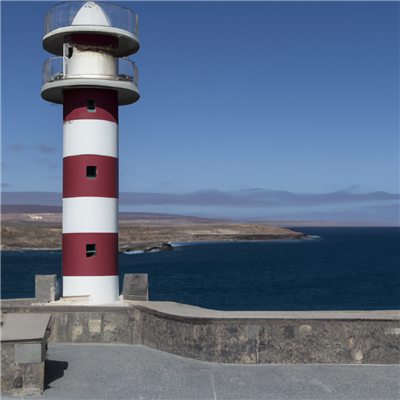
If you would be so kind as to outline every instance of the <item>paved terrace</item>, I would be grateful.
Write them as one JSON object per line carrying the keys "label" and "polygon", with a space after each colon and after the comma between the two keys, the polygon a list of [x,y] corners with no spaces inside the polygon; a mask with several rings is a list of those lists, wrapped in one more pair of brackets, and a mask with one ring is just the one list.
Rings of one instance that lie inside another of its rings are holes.
{"label": "paved terrace", "polygon": [[400,330],[399,311],[326,311],[304,312],[223,312],[169,302],[123,301],[101,306],[88,306],[86,302],[59,301],[42,304],[35,303],[34,299],[1,301],[2,313],[51,313],[53,321],[46,363],[46,389],[41,396],[30,396],[26,399],[170,399],[253,399],[316,399],[364,399],[400,399],[400,364],[399,350]]}
{"label": "paved terrace", "polygon": [[[306,399],[310,400],[337,399],[380,399],[400,399],[400,365],[268,365],[220,364],[198,361],[170,354],[141,345],[101,344],[49,344],[48,350],[47,373],[47,388],[41,396],[22,397],[22,399],[67,399],[72,400],[101,399],[169,399],[173,400],[210,399],[275,399]],[[10,400],[16,398],[3,396],[3,400]]]}

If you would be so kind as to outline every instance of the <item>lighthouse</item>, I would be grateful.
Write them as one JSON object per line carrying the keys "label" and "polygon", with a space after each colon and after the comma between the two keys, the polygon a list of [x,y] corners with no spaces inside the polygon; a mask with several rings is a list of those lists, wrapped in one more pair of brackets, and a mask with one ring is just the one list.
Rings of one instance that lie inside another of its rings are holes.
{"label": "lighthouse", "polygon": [[91,304],[103,304],[119,300],[118,244],[118,106],[135,103],[139,98],[137,69],[134,63],[126,57],[139,51],[138,28],[138,16],[126,8],[104,3],[86,2],[64,2],[53,7],[46,13],[43,49],[56,56],[45,61],[43,68],[43,83],[41,94],[43,99],[53,103],[63,104],[63,196],[62,263],[63,297],[76,296],[88,296]]}

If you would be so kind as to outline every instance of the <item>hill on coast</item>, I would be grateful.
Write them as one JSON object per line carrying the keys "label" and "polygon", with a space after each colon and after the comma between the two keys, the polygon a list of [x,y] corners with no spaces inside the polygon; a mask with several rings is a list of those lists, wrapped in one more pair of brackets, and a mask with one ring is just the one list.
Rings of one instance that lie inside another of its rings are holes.
{"label": "hill on coast", "polygon": [[[213,218],[206,218],[165,214],[141,213],[119,213],[119,251],[143,249],[161,245],[162,243],[175,242],[225,241],[256,240],[302,239],[307,238],[304,234],[287,229],[260,224],[249,224],[234,220]],[[36,249],[60,249],[62,240],[62,214],[58,208],[42,206],[14,205],[2,205],[2,224],[1,228],[2,240],[2,250]]]}

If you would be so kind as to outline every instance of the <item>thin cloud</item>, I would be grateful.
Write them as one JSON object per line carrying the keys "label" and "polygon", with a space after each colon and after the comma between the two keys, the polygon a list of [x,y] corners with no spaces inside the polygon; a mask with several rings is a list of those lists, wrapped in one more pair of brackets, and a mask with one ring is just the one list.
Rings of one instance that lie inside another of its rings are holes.
{"label": "thin cloud", "polygon": [[391,194],[381,191],[361,194],[344,191],[340,191],[323,194],[316,194],[310,193],[300,194],[284,191],[279,191],[260,189],[252,189],[229,192],[223,192],[216,190],[206,190],[180,194],[148,193],[120,193],[120,204],[133,206],[144,205],[181,205],[204,206],[221,206],[244,207],[303,207],[325,205],[375,202],[390,201],[398,201],[400,198],[400,194]]}
{"label": "thin cloud", "polygon": [[53,147],[48,146],[44,144],[40,144],[36,146],[35,147],[35,148],[38,152],[48,154],[56,152],[57,149]]}
{"label": "thin cloud", "polygon": [[4,188],[12,187],[13,186],[7,183],[1,183],[1,187]]}
{"label": "thin cloud", "polygon": [[6,150],[11,151],[17,153],[27,149],[33,149],[37,152],[46,154],[50,154],[56,152],[57,150],[56,148],[48,146],[49,145],[43,144],[39,144],[35,146],[33,146],[14,144],[16,145],[10,145],[5,147]]}
{"label": "thin cloud", "polygon": [[10,146],[6,146],[5,149],[13,152],[17,153],[30,147],[26,145],[8,145]]}
{"label": "thin cloud", "polygon": [[62,205],[62,194],[59,192],[3,192],[2,195],[2,204],[26,204],[49,205],[54,205],[58,206]]}
{"label": "thin cloud", "polygon": [[[385,202],[398,203],[380,211],[393,213],[399,206],[400,195],[380,191],[362,194],[356,194],[343,191],[321,194],[299,194],[283,191],[278,191],[259,189],[261,190],[224,192],[216,190],[206,190],[180,194],[148,193],[121,192],[119,198],[120,206],[159,206],[163,205],[204,206],[211,207],[216,206],[249,208],[302,207],[332,205],[341,205],[346,204],[359,207],[366,207],[379,206],[386,207]],[[4,192],[3,197],[4,204],[14,204],[14,201],[19,201],[15,204],[24,204],[32,198],[38,199],[62,199],[61,193],[49,192]],[[61,180],[61,176],[48,176],[41,179],[54,179]],[[36,204],[51,204],[46,202]],[[359,211],[367,211],[365,208]]]}
{"label": "thin cloud", "polygon": [[35,160],[35,163],[40,164],[47,164],[47,166],[51,169],[59,169],[60,167],[60,165],[58,164],[51,163],[50,160],[41,158],[42,159],[39,159]]}
{"label": "thin cloud", "polygon": [[160,182],[158,186],[157,185],[157,189],[163,189],[167,187],[172,185],[173,184],[177,182],[175,181],[163,181],[165,182]]}

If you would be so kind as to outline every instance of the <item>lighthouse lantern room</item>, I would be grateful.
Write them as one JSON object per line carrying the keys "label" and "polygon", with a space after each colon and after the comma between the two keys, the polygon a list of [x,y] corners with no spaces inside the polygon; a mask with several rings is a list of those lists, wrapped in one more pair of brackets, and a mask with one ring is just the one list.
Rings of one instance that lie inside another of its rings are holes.
{"label": "lighthouse lantern room", "polygon": [[43,69],[43,84],[41,94],[43,99],[53,103],[63,104],[63,228],[62,232],[63,296],[89,296],[89,302],[95,304],[115,302],[119,299],[118,252],[118,106],[131,104],[139,100],[137,67],[126,57],[139,51],[137,15],[128,9],[110,4],[90,2],[65,2],[55,6],[47,12],[45,19],[45,30],[43,40],[43,48],[56,56],[45,61]]}

